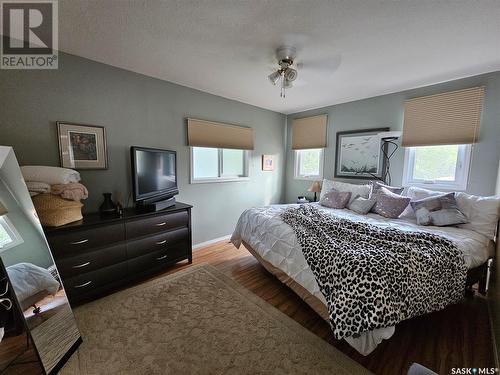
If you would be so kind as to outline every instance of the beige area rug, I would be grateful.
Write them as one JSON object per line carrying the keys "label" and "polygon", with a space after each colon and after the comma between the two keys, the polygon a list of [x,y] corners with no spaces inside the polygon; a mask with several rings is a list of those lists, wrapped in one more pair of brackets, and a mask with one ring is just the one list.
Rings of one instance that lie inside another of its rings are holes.
{"label": "beige area rug", "polygon": [[338,375],[349,374],[364,375],[370,372],[275,308],[245,289],[210,265],[199,265],[153,281],[128,289],[79,307],[75,309],[76,319],[83,338],[83,344],[62,370],[62,374],[221,374],[334,374]]}

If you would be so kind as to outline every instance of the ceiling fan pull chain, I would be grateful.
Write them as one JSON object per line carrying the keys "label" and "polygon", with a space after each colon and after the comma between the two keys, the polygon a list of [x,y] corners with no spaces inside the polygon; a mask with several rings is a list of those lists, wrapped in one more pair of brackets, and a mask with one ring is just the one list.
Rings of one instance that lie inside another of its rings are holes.
{"label": "ceiling fan pull chain", "polygon": [[281,92],[280,96],[283,98],[285,98],[285,79],[284,70],[281,75],[282,76],[281,79]]}

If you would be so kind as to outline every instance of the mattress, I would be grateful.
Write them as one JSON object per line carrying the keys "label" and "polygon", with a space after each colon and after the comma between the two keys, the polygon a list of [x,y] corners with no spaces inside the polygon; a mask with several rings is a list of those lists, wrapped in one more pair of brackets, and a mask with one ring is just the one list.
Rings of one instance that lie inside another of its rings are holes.
{"label": "mattress", "polygon": [[[264,260],[281,271],[326,305],[326,300],[320,290],[315,278],[304,257],[292,228],[281,220],[280,215],[286,208],[294,205],[274,205],[265,207],[247,209],[241,216],[230,241],[238,248],[243,241],[251,246],[253,250]],[[454,242],[463,253],[465,262],[469,269],[479,266],[485,262],[494,252],[493,242],[483,235],[467,229],[451,227],[426,227],[417,225],[415,220],[409,219],[388,219],[376,214],[361,215],[349,210],[325,208],[316,203],[317,208],[330,214],[356,221],[365,222],[381,227],[391,227],[406,231],[428,232],[443,236]],[[346,341],[362,354],[367,355],[384,339],[389,338],[394,332],[393,326],[363,333],[357,337],[346,338]]]}

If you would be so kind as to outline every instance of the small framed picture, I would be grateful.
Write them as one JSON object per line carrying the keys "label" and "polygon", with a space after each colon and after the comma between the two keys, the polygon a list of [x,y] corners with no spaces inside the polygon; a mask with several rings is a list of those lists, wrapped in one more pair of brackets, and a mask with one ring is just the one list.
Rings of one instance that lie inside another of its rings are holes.
{"label": "small framed picture", "polygon": [[107,153],[105,128],[101,126],[88,125],[65,122],[57,122],[58,137],[59,143],[60,163],[62,167],[76,169],[107,169]]}
{"label": "small framed picture", "polygon": [[262,170],[265,171],[274,171],[275,167],[275,155],[262,155]]}

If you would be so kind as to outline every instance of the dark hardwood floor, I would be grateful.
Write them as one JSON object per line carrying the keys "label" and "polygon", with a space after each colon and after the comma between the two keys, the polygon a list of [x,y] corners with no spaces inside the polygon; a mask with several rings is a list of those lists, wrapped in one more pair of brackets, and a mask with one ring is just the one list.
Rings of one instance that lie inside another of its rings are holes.
{"label": "dark hardwood floor", "polygon": [[[403,322],[396,327],[396,331],[392,338],[381,343],[374,352],[365,357],[358,353],[344,341],[335,340],[328,325],[306,304],[287,287],[264,269],[246,249],[242,247],[238,250],[231,244],[226,242],[220,242],[198,250],[193,253],[193,264],[209,263],[266,301],[376,374],[406,374],[409,367],[413,362],[417,362],[440,374],[450,374],[453,367],[495,367],[494,362],[492,342],[486,300],[479,296],[470,297],[457,304],[440,311]],[[171,273],[190,266],[181,262],[166,273]]]}

